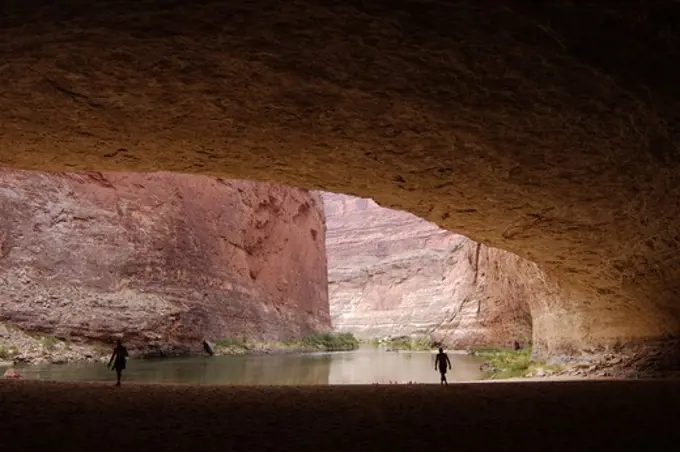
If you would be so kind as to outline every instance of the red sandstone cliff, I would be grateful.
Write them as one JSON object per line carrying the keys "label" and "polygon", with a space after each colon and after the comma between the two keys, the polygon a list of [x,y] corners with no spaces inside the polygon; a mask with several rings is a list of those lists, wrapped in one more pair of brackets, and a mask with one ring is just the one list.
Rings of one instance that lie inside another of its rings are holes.
{"label": "red sandstone cliff", "polygon": [[464,246],[458,251],[463,255],[461,264],[452,271],[452,277],[457,278],[465,289],[456,301],[456,310],[432,330],[433,337],[459,347],[478,346],[509,346],[514,339],[524,344],[532,340],[532,316],[533,306],[547,294],[544,275],[536,265],[511,253],[476,243],[464,237]]}
{"label": "red sandstone cliff", "polygon": [[411,214],[382,208],[370,200],[323,192],[327,224],[327,243],[329,270],[329,292],[332,321],[335,329],[352,332],[361,337],[430,334],[434,338],[458,347],[474,345],[506,345],[515,339],[525,342],[531,340],[531,317],[529,305],[545,293],[545,286],[536,277],[541,274],[535,265],[510,253],[480,245],[463,236],[446,231]]}
{"label": "red sandstone cliff", "polygon": [[7,171],[0,174],[0,320],[14,324],[26,330],[59,336],[109,341],[113,335],[122,335],[133,348],[182,348],[199,343],[202,338],[246,337],[271,340],[303,335],[330,328],[324,239],[325,229],[321,198],[308,191],[261,183],[165,173],[141,174],[111,173],[52,174],[37,172]]}

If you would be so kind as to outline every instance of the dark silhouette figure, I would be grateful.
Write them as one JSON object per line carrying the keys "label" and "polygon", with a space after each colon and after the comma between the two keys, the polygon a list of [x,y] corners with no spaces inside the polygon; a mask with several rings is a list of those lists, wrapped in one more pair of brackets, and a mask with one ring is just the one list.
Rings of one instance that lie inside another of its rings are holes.
{"label": "dark silhouette figure", "polygon": [[521,349],[521,347],[518,341],[515,340],[513,344],[513,347],[515,351],[517,351]]}
{"label": "dark silhouette figure", "polygon": [[450,359],[446,353],[444,353],[442,348],[439,348],[439,352],[436,356],[435,363],[435,370],[439,370],[441,378],[440,383],[446,385],[448,384],[446,377],[447,367],[448,365],[448,370],[452,368]]}
{"label": "dark silhouette figure", "polygon": [[207,340],[203,340],[202,344],[205,352],[212,356],[214,355],[214,350],[212,344],[210,344]]}
{"label": "dark silhouette figure", "polygon": [[[113,369],[116,371],[117,379],[116,386],[120,386],[122,373],[126,366],[126,360],[128,356],[128,351],[122,344],[120,339],[118,339],[117,344],[113,351],[111,358],[106,366]],[[113,362],[113,367],[110,366]]]}

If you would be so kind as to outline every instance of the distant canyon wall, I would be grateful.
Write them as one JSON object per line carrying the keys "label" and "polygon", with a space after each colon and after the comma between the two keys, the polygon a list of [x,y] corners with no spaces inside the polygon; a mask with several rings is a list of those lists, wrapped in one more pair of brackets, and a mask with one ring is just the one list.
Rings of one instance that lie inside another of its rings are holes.
{"label": "distant canyon wall", "polygon": [[231,337],[277,340],[330,330],[328,303],[324,216],[321,197],[305,190],[253,182],[225,180],[213,177],[164,173],[140,174],[118,173],[48,173],[7,170],[0,173],[0,320],[27,330],[56,336],[106,341],[121,335],[134,349],[180,349],[197,346],[204,337],[213,340]]}
{"label": "distant canyon wall", "polygon": [[352,332],[362,338],[404,335],[429,335],[452,346],[461,347],[476,345],[508,345],[515,339],[525,343],[532,339],[532,322],[530,303],[535,297],[542,297],[545,286],[535,265],[512,254],[476,243],[466,237],[446,231],[411,214],[382,208],[371,200],[323,192],[327,224],[327,244],[329,267],[329,293],[332,321],[335,329]]}

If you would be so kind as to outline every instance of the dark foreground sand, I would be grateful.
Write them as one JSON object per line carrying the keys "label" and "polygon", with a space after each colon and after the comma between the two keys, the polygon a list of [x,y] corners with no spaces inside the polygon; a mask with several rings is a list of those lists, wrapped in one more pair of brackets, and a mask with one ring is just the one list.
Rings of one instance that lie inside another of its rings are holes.
{"label": "dark foreground sand", "polygon": [[405,451],[409,450],[486,451],[527,451],[680,450],[680,381],[573,381],[569,382],[547,382],[458,384],[447,387],[416,385],[300,387],[203,387],[129,384],[120,388],[99,384],[16,382],[0,382],[0,451],[163,451]]}

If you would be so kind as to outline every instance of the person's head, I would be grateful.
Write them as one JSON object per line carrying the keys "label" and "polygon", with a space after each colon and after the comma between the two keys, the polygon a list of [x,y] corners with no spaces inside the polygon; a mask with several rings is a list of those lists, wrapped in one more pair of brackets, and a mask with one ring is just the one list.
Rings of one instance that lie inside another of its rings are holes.
{"label": "person's head", "polygon": [[122,346],[122,342],[121,339],[117,339],[117,346]]}
{"label": "person's head", "polygon": [[439,348],[439,353],[443,353],[443,348]]}

